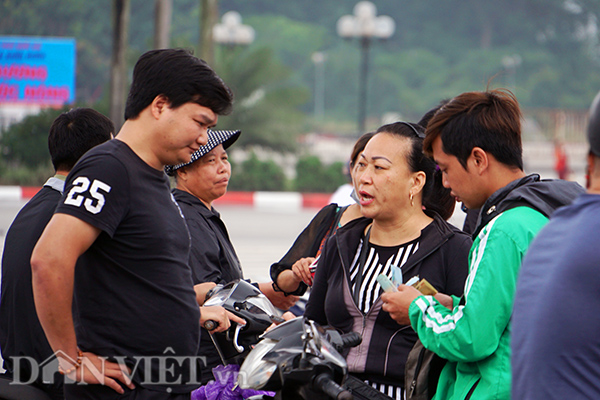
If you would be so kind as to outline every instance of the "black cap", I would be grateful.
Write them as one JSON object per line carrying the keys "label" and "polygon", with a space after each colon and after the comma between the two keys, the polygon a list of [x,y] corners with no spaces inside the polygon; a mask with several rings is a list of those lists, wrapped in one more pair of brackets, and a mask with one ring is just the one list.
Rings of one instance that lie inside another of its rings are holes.
{"label": "black cap", "polygon": [[191,164],[205,155],[220,144],[223,144],[224,150],[229,147],[237,140],[241,133],[241,130],[219,130],[215,131],[208,129],[208,140],[206,145],[200,147],[197,151],[193,153],[189,162],[176,165],[169,165],[165,167],[165,172],[170,176],[175,175],[175,171],[180,168]]}
{"label": "black cap", "polygon": [[589,121],[587,135],[590,149],[595,156],[600,157],[600,91],[594,99],[590,108],[589,114]]}

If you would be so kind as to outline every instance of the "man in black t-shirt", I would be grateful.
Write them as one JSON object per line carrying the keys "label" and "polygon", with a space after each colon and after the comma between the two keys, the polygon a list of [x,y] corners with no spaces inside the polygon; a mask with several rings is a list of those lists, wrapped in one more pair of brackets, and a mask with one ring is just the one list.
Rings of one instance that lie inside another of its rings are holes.
{"label": "man in black t-shirt", "polygon": [[[33,385],[43,390],[53,399],[64,399],[62,388],[63,380],[56,376],[49,382],[44,383],[42,367],[45,361],[51,360],[53,352],[46,338],[36,314],[32,290],[30,258],[34,247],[46,225],[52,216],[62,195],[66,177],[81,156],[95,146],[111,139],[115,130],[112,122],[106,117],[93,109],[85,108],[77,108],[61,114],[54,121],[49,131],[48,145],[55,175],[47,180],[42,188],[20,211],[7,231],[2,258],[2,280],[0,310],[0,346],[7,377],[16,379],[20,382],[33,381]],[[17,357],[30,357],[35,363]]]}
{"label": "man in black t-shirt", "polygon": [[189,399],[190,393],[198,384],[195,374],[200,322],[210,319],[219,322],[218,330],[226,330],[231,324],[223,308],[205,307],[199,312],[188,263],[190,240],[184,219],[170,192],[168,179],[163,171],[165,165],[188,162],[193,152],[207,142],[207,129],[215,125],[219,115],[229,112],[232,101],[231,91],[205,62],[182,50],[165,49],[146,52],[136,63],[125,112],[125,122],[115,140],[98,147],[84,156],[68,177],[64,195],[54,215],[33,252],[32,261],[34,295],[39,317],[52,348],[61,352],[60,366],[64,375],[89,385],[65,385],[66,399],[91,399],[120,398],[115,391],[129,399]]}

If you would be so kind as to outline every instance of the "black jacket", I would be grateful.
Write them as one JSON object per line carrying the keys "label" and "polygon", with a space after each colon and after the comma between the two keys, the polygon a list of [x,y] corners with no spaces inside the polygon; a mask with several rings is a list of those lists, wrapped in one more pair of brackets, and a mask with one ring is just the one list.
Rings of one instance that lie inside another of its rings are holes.
{"label": "black jacket", "polygon": [[192,271],[194,285],[205,282],[212,282],[225,284],[237,279],[243,279],[243,275],[238,257],[231,242],[226,228],[218,213],[214,208],[210,210],[195,196],[187,192],[173,188],[172,192],[185,218],[191,237],[191,246],[189,263]]}
{"label": "black jacket", "polygon": [[[405,364],[409,351],[417,340],[417,336],[410,326],[400,326],[385,312],[381,311],[381,298],[377,299],[366,315],[362,314],[354,302],[350,288],[349,269],[358,247],[364,236],[364,230],[371,223],[371,219],[361,218],[350,222],[338,230],[336,234],[328,240],[320,258],[312,290],[306,309],[305,316],[321,324],[328,324],[346,332],[355,331],[362,334],[363,340],[361,346],[351,349],[346,355],[351,373],[364,373],[363,377],[379,382],[403,386]],[[468,271],[468,255],[472,242],[468,235],[444,221],[440,216],[434,215],[434,221],[422,230],[417,252],[411,256],[402,268],[403,276],[405,281],[416,275],[426,279],[439,291],[447,294],[462,295],[464,284]]]}
{"label": "black jacket", "polygon": [[[185,218],[191,237],[191,246],[189,262],[192,272],[194,285],[205,282],[214,282],[218,284],[225,284],[237,279],[243,279],[243,275],[237,255],[231,242],[226,228],[217,211],[213,208],[209,210],[197,197],[187,192],[177,189],[173,189],[173,194]],[[201,379],[203,384],[214,378],[211,369],[222,363],[209,334],[205,329],[201,329],[201,337],[198,355],[204,358],[204,363],[201,367]]]}

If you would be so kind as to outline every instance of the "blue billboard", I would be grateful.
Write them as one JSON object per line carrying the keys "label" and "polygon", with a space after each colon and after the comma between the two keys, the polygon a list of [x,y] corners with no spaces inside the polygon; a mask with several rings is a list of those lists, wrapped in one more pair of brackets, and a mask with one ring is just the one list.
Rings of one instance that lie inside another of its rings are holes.
{"label": "blue billboard", "polygon": [[0,36],[0,103],[12,103],[31,104],[47,106],[59,106],[65,104],[73,103],[75,99],[75,77],[76,59],[75,38],[52,38],[32,37]]}

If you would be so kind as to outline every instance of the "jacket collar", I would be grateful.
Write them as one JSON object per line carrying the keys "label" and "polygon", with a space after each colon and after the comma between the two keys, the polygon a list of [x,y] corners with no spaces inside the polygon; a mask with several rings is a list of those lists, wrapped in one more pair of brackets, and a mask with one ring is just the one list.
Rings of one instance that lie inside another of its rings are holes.
{"label": "jacket collar", "polygon": [[178,203],[183,203],[193,207],[196,211],[206,218],[216,217],[220,219],[220,214],[213,207],[209,210],[207,206],[199,199],[195,196],[185,191],[176,188],[172,190],[172,192],[174,197]]}
{"label": "jacket collar", "polygon": [[516,180],[511,182],[507,185],[499,189],[495,192],[489,197],[481,208],[486,215],[492,214],[511,192],[515,189],[523,185],[530,184],[528,183],[536,182],[540,180],[540,175],[536,174],[532,174]]}
{"label": "jacket collar", "polygon": [[505,211],[520,206],[525,206],[534,209],[549,218],[552,213],[559,207],[569,204],[585,190],[580,185],[574,182],[552,179],[540,179],[539,174],[532,174],[527,176],[509,183],[509,184],[493,193],[484,204],[481,209],[475,229],[472,236],[474,239],[483,227],[496,216]]}
{"label": "jacket collar", "polygon": [[65,179],[63,177],[62,179],[60,175],[56,175],[52,177],[51,177],[45,182],[44,186],[48,186],[62,194],[64,190],[65,183]]}

